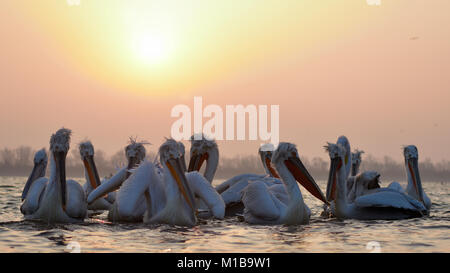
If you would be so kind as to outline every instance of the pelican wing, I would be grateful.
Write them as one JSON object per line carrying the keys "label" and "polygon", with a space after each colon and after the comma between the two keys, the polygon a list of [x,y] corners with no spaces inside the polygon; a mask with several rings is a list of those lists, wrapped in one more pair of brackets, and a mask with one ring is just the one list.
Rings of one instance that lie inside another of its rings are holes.
{"label": "pelican wing", "polygon": [[25,215],[33,214],[39,207],[39,205],[41,198],[42,194],[44,191],[48,183],[48,179],[44,177],[35,180],[30,188],[24,201],[20,208],[22,213]]}
{"label": "pelican wing", "polygon": [[[281,215],[281,211],[278,203],[276,199],[265,183],[262,181],[255,181],[250,183],[243,191],[242,201],[245,207],[244,212],[244,216],[248,219],[259,219],[262,221],[273,221],[278,219]],[[254,223],[257,221],[251,220],[249,222]]]}
{"label": "pelican wing", "polygon": [[230,187],[223,192],[221,194],[222,198],[226,205],[228,205],[234,203],[241,202],[242,194],[242,190],[246,188],[250,182],[246,179],[242,179],[235,183]]}
{"label": "pelican wing", "polygon": [[223,219],[225,214],[225,203],[221,196],[202,175],[195,171],[195,172],[186,173],[186,177],[191,188],[194,194],[198,196],[205,202],[207,206],[210,210],[212,212],[213,216],[219,219]]}
{"label": "pelican wing", "polygon": [[408,210],[424,212],[426,211],[425,207],[418,201],[402,193],[388,188],[380,189],[379,188],[378,192],[361,196],[355,199],[354,204],[358,207],[390,207]]}
{"label": "pelican wing", "polygon": [[250,181],[262,181],[268,187],[269,187],[275,184],[282,186],[285,192],[283,183],[278,179],[266,176],[267,175],[253,175],[241,175],[239,180],[238,180],[224,191],[221,194],[224,201],[227,206],[233,203],[241,202],[242,196],[242,191],[248,186]]}
{"label": "pelican wing", "polygon": [[284,204],[288,204],[289,200],[289,197],[287,193],[286,188],[284,185],[285,184],[273,184],[268,187],[268,189],[272,194],[275,197],[281,202]]}
{"label": "pelican wing", "polygon": [[73,180],[66,180],[67,190],[67,199],[66,212],[69,217],[80,219],[84,219],[86,215],[87,210],[87,206],[85,193],[81,185],[77,182]]}
{"label": "pelican wing", "polygon": [[[129,220],[141,218],[145,212],[147,208],[146,199],[145,193],[149,190],[149,185],[150,181],[154,178],[155,174],[154,165],[148,161],[144,161],[144,162],[140,164],[138,168],[134,170],[133,174],[124,182],[117,193],[115,202],[116,202],[118,207],[118,211],[121,217],[129,218]],[[152,197],[156,198],[156,194],[151,194]]]}
{"label": "pelican wing", "polygon": [[225,181],[216,187],[217,192],[220,194],[224,193],[223,192],[237,183],[244,180],[247,181],[250,179],[256,179],[265,177],[267,175],[248,174],[243,174],[241,175],[235,176]]}
{"label": "pelican wing", "polygon": [[87,200],[88,204],[90,204],[96,200],[97,199],[119,188],[122,184],[126,177],[127,172],[127,168],[125,167],[121,169],[115,174],[115,175],[108,180],[103,183],[89,194]]}

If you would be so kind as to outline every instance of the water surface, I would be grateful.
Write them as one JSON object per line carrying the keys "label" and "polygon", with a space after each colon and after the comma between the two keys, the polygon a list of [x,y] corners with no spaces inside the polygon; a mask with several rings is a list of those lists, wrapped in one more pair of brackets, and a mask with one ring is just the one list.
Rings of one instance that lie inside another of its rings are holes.
{"label": "water surface", "polygon": [[[0,252],[69,252],[78,248],[82,252],[290,252],[368,252],[378,249],[382,252],[450,252],[450,209],[448,205],[450,200],[449,184],[444,182],[425,182],[423,186],[433,203],[429,217],[404,220],[388,221],[369,221],[325,219],[320,217],[322,207],[320,202],[302,189],[305,201],[312,211],[310,224],[292,227],[282,226],[255,226],[247,224],[234,217],[223,220],[207,220],[192,228],[187,228],[164,225],[152,226],[141,224],[113,224],[106,220],[107,212],[88,219],[82,224],[49,225],[24,220],[19,208],[21,204],[21,194],[26,178],[22,177],[0,177]],[[318,181],[323,191],[326,187],[325,181]],[[84,183],[84,179],[78,179],[79,183]]]}

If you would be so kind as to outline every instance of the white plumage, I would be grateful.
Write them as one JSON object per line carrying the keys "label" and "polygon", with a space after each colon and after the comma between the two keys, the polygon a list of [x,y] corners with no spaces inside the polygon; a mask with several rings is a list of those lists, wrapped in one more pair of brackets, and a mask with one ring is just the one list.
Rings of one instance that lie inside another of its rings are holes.
{"label": "white plumage", "polygon": [[363,195],[355,198],[354,202],[350,203],[347,198],[346,171],[343,167],[345,155],[345,149],[339,144],[328,144],[326,147],[329,153],[331,161],[329,180],[329,184],[336,186],[336,195],[331,207],[333,213],[337,218],[344,219],[348,218],[357,219],[400,219],[423,216],[426,211],[425,207],[419,202],[400,192],[390,189],[378,189],[377,192]]}
{"label": "white plumage", "polygon": [[262,164],[266,174],[253,174],[251,173],[238,175],[231,178],[221,183],[220,185],[216,186],[216,190],[220,193],[227,207],[226,214],[229,215],[241,214],[243,212],[242,195],[242,190],[248,186],[250,181],[260,181],[269,186],[276,184],[282,184],[281,180],[279,180],[279,176],[273,168],[270,163],[274,147],[272,144],[268,143],[262,145],[259,149],[258,153],[259,153]]}
{"label": "white plumage", "polygon": [[413,145],[403,147],[403,151],[405,162],[405,167],[407,179],[407,186],[405,191],[398,182],[392,182],[387,188],[398,190],[397,191],[405,193],[412,198],[419,201],[423,203],[427,210],[429,211],[432,205],[432,203],[430,199],[423,189],[418,164],[418,151],[417,147]]}
{"label": "white plumage", "polygon": [[64,223],[81,222],[85,218],[87,209],[86,198],[82,187],[74,180],[66,180],[65,173],[65,158],[69,149],[71,131],[67,129],[63,128],[51,136],[50,143],[50,149],[51,153],[50,160],[50,176],[47,182],[44,177],[36,180],[31,186],[22,205],[21,210],[27,220],[38,220],[50,223]]}
{"label": "white plumage", "polygon": [[162,170],[150,162],[145,160],[135,169],[130,171],[132,175],[122,183],[119,178],[112,178],[106,183],[101,185],[88,196],[88,203],[92,202],[110,190],[119,187],[114,205],[109,214],[109,219],[117,221],[143,221],[147,223],[163,223],[185,225],[194,225],[196,220],[189,216],[191,211],[196,212],[185,201],[182,193],[179,189],[177,179],[182,179],[186,179],[187,189],[197,196],[206,204],[208,208],[216,218],[223,218],[225,206],[220,196],[206,179],[197,172],[183,173],[182,166],[177,174],[178,178],[174,178],[165,160],[176,158],[181,165],[181,160],[180,145],[175,141],[169,138],[161,147],[159,153],[160,153]]}
{"label": "white plumage", "polygon": [[[163,168],[163,177],[156,175],[155,168],[151,166],[146,167],[148,173],[153,177],[150,182],[148,198],[151,202],[152,197],[164,191],[165,199],[164,207],[161,209],[151,209],[152,213],[147,212],[144,218],[144,222],[149,223],[160,223],[191,226],[196,224],[196,211],[194,195],[197,195],[206,205],[214,217],[221,219],[224,217],[225,205],[220,196],[206,179],[196,171],[184,173],[182,169],[180,147],[176,141],[169,139],[160,147],[160,162]],[[138,168],[135,172],[140,172]],[[153,171],[148,170],[153,169]]]}
{"label": "white plumage", "polygon": [[260,180],[256,181],[251,181],[243,191],[242,201],[244,205],[244,218],[246,222],[253,224],[284,224],[289,225],[308,224],[311,212],[304,202],[301,191],[296,181],[298,181],[316,196],[325,202],[325,197],[304,166],[301,162],[295,145],[288,143],[280,143],[277,149],[273,154],[272,161],[275,165],[277,171],[284,185],[275,184],[269,185]]}
{"label": "white plumage", "polygon": [[[86,196],[87,196],[96,188],[102,183],[99,176],[96,166],[94,158],[95,151],[93,146],[90,141],[85,141],[79,144],[79,150],[82,161],[84,165],[85,176],[86,182],[83,186],[84,191]],[[88,210],[95,212],[103,210],[109,210],[114,202],[114,194],[109,195],[98,199],[94,202],[88,205]]]}

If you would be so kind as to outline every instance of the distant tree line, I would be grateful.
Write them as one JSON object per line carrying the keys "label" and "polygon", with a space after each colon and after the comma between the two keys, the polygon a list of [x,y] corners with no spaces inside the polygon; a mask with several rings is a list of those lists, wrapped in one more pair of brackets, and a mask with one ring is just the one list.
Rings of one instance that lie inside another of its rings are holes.
{"label": "distant tree line", "polygon": [[[0,150],[0,176],[28,176],[33,167],[33,161],[35,150],[27,146],[22,146],[13,149],[9,148],[4,148]],[[219,158],[219,165],[215,178],[224,179],[243,173],[265,173],[258,155],[247,155],[245,156],[223,157]],[[399,181],[406,181],[406,175],[404,163],[396,161],[390,157],[386,156],[382,159],[378,159],[369,154],[363,156],[361,170],[374,170],[379,172],[383,181],[389,182],[394,180]],[[423,181],[441,181],[445,182],[450,181],[450,161],[433,162],[428,158],[418,164],[421,175]],[[102,150],[95,150],[95,162],[101,178],[115,173],[117,169],[127,164],[124,149],[118,151],[108,158]],[[326,180],[328,177],[329,161],[316,157],[310,159],[306,157],[302,157],[303,162],[313,177],[319,180]],[[66,172],[69,177],[84,177],[84,168],[79,154],[78,149],[71,149],[66,160]],[[152,161],[155,159],[155,152],[147,152],[147,158]],[[186,153],[187,161],[190,156]]]}

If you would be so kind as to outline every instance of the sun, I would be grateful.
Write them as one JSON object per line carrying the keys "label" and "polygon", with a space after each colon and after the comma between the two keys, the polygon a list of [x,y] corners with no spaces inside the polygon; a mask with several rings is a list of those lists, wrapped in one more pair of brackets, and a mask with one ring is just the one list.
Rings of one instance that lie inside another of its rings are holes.
{"label": "sun", "polygon": [[139,61],[145,64],[152,65],[161,64],[168,60],[170,56],[172,45],[168,38],[164,34],[159,33],[146,32],[135,36],[133,40],[133,49],[135,54]]}

